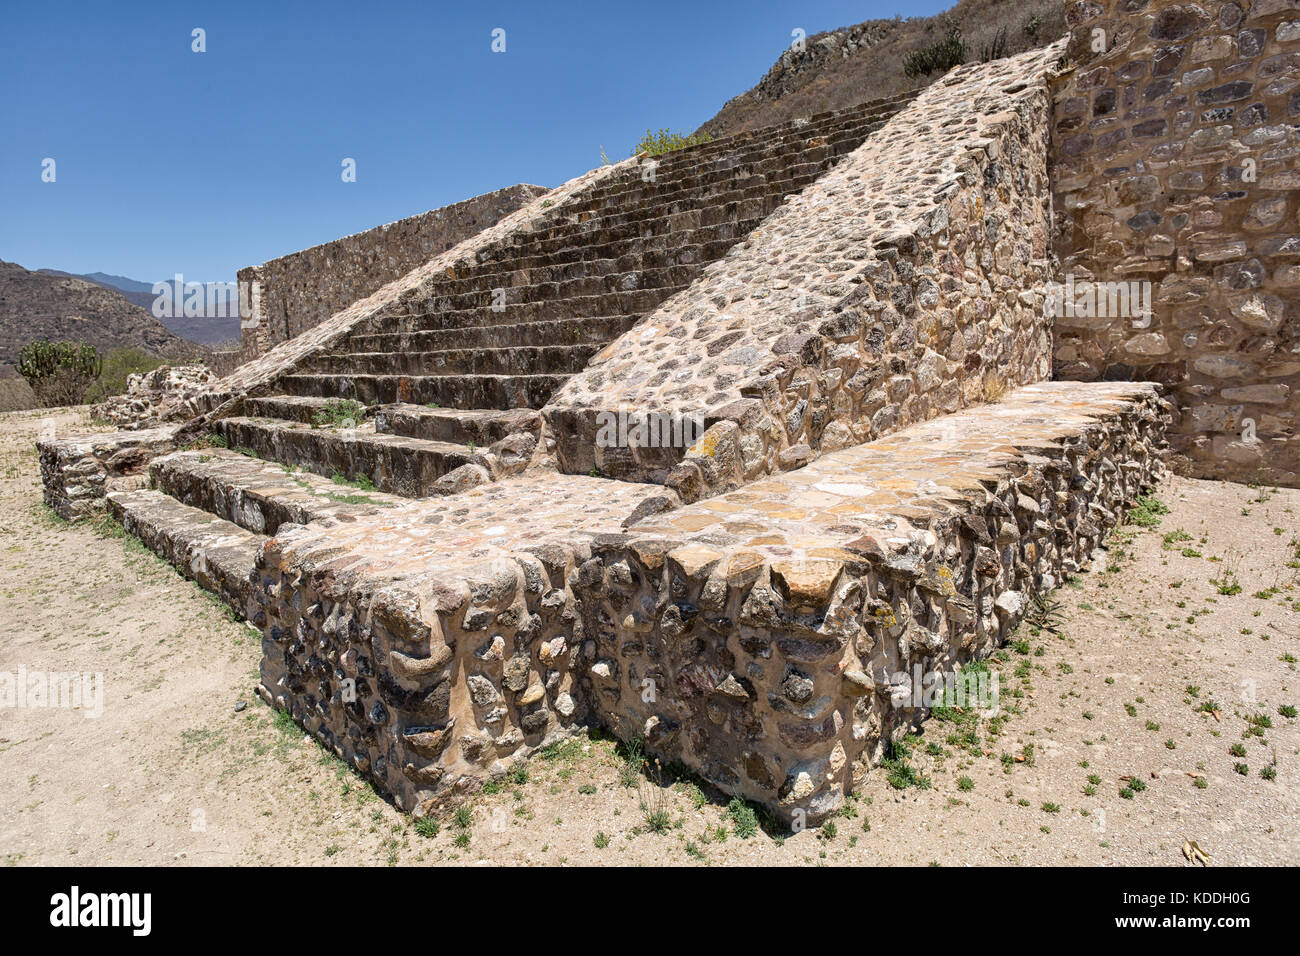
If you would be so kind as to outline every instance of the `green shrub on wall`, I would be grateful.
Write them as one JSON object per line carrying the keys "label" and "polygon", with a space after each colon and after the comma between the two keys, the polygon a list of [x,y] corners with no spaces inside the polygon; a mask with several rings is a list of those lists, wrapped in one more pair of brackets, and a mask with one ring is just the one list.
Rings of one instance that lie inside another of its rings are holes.
{"label": "green shrub on wall", "polygon": [[657,133],[652,133],[648,128],[645,135],[634,148],[633,155],[637,155],[645,153],[651,155],[660,155],[689,146],[710,142],[713,138],[709,133],[699,133],[687,135],[680,133],[674,133],[667,128],[663,128]]}
{"label": "green shrub on wall", "polygon": [[915,78],[937,72],[946,72],[953,67],[965,62],[968,54],[968,50],[960,29],[955,23],[950,22],[948,35],[943,39],[907,53],[904,58],[904,75],[909,78]]}

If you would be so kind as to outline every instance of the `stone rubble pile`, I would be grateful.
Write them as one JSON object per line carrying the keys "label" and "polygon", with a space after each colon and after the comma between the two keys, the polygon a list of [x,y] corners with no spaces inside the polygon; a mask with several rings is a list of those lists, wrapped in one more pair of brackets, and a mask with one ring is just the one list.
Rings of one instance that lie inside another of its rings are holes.
{"label": "stone rubble pile", "polygon": [[91,417],[107,421],[125,430],[136,430],[156,427],[166,422],[187,420],[193,417],[197,410],[196,400],[217,378],[206,366],[163,366],[148,372],[132,374],[128,376],[126,393],[92,406]]}

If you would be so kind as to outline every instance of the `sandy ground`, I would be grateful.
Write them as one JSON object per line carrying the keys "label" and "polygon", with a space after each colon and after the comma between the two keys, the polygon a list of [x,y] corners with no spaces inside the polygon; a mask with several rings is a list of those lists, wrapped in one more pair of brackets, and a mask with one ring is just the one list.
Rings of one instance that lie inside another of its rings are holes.
{"label": "sandy ground", "polygon": [[261,640],[213,599],[110,525],[63,524],[41,505],[34,439],[42,428],[86,429],[83,410],[0,415],[0,675],[56,671],[103,674],[102,716],[63,707],[0,706],[0,855],[7,864],[513,864],[736,865],[1187,864],[1179,849],[1194,839],[1216,865],[1300,864],[1300,730],[1292,708],[1300,706],[1300,492],[1171,478],[1156,494],[1169,508],[1155,528],[1126,527],[1097,572],[1078,576],[1051,596],[1061,604],[1056,632],[1027,625],[994,663],[999,677],[1000,715],[928,721],[909,749],[910,784],[899,790],[875,770],[831,827],[794,834],[759,831],[744,839],[745,820],[687,780],[652,783],[600,736],[579,740],[531,763],[529,774],[443,818],[436,834],[425,833],[253,695]]}

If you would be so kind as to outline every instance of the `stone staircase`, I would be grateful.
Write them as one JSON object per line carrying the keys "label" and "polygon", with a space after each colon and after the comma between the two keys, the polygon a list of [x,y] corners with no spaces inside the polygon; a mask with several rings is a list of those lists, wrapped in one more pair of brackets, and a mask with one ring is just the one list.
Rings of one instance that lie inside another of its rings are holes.
{"label": "stone staircase", "polygon": [[[958,69],[912,102],[890,101],[679,151],[660,159],[652,177],[631,163],[562,196],[553,213],[495,231],[466,254],[435,260],[397,290],[292,344],[180,432],[41,445],[41,466],[50,502],[83,511],[98,493],[126,527],[264,631],[260,694],[410,810],[421,814],[506,773],[538,749],[590,725],[602,725],[793,821],[824,818],[890,741],[925,716],[899,682],[914,666],[943,674],[988,654],[1013,628],[1031,599],[1085,565],[1129,503],[1161,474],[1166,406],[1148,383],[1046,383],[1051,333],[1041,310],[1049,207],[1031,191],[1044,180],[1047,79],[1059,49]],[[643,410],[689,401],[709,428],[689,449],[599,449],[589,419],[632,396]],[[622,481],[598,469],[623,461]]]}
{"label": "stone staircase", "polygon": [[[790,195],[815,181],[909,102],[911,94],[676,151],[654,161],[648,158],[607,179],[538,230],[486,249],[471,267],[441,277],[422,290],[418,311],[390,311],[297,363],[275,383],[272,394],[246,399],[240,413],[219,418],[212,427],[231,446],[327,475],[366,478],[385,491],[419,498],[512,474],[532,452],[527,435],[537,436],[540,418],[497,418],[513,428],[481,430],[491,411],[541,408],[555,391],[602,349],[668,298],[688,288],[703,269],[726,254]],[[353,400],[371,409],[392,409],[362,427],[346,430],[305,427],[328,399]],[[484,457],[485,446],[513,436],[515,447]],[[468,464],[476,467],[439,486],[438,479]]]}
{"label": "stone staircase", "polygon": [[670,296],[687,288],[705,266],[721,257],[791,195],[817,179],[835,162],[856,148],[911,98],[903,97],[675,151],[657,160],[648,160],[600,184],[581,207],[570,211],[547,230],[490,250],[468,273],[446,277],[429,290],[422,311],[392,315],[306,362],[281,381],[289,394],[357,399],[367,404],[409,402],[459,408],[540,408],[569,376],[584,369],[590,357]]}

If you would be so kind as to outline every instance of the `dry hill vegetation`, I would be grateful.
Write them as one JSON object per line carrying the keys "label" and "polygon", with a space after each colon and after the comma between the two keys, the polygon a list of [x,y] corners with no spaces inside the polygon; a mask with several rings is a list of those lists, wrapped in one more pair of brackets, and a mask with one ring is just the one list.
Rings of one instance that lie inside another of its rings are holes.
{"label": "dry hill vegetation", "polygon": [[[152,369],[166,361],[176,363],[205,360],[209,353],[205,347],[175,335],[147,311],[131,303],[118,291],[73,276],[29,271],[16,264],[0,261],[0,411],[99,401],[125,390],[128,374]],[[71,347],[91,346],[95,354],[95,374],[46,375],[33,385],[17,370],[24,347],[42,340]]]}
{"label": "dry hill vegetation", "polygon": [[162,357],[180,360],[206,355],[206,348],[174,335],[147,311],[127,301],[120,293],[80,279],[32,272],[14,263],[0,261],[0,363],[16,364],[21,348],[30,341],[40,339],[86,342],[104,353],[116,348],[139,348]]}
{"label": "dry hill vegetation", "polygon": [[12,365],[0,365],[0,412],[5,412],[32,408],[36,407],[39,403],[31,387]]}
{"label": "dry hill vegetation", "polygon": [[806,37],[803,52],[786,49],[756,87],[728,101],[715,117],[703,124],[697,132],[723,136],[896,94],[937,79],[943,70],[908,77],[906,67],[909,55],[946,42],[956,27],[966,48],[966,62],[1014,54],[1051,43],[1066,33],[1060,0],[963,0],[938,16],[874,20]]}

